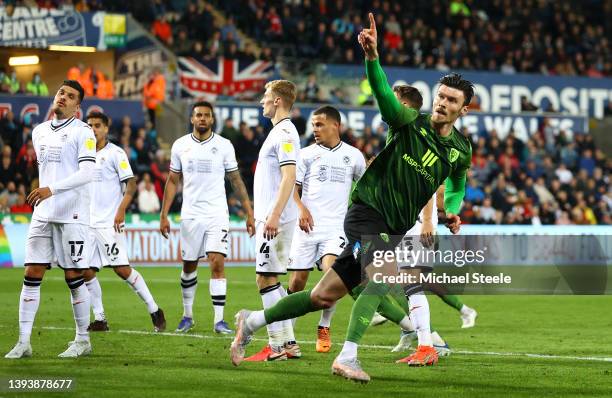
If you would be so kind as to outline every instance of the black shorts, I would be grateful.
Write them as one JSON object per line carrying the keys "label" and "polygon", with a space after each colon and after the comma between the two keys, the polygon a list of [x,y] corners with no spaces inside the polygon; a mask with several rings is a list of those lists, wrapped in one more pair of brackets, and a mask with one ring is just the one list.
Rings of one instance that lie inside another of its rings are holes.
{"label": "black shorts", "polygon": [[393,250],[403,237],[402,233],[397,234],[388,227],[381,214],[371,207],[360,203],[354,203],[348,210],[344,222],[344,231],[349,242],[335,261],[332,267],[339,276],[349,291],[361,284],[365,279],[365,267],[372,262],[374,250]]}

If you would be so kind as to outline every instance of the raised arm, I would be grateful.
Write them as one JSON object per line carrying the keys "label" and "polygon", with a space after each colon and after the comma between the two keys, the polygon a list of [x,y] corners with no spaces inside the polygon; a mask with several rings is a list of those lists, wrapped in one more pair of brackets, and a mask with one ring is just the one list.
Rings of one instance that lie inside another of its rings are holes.
{"label": "raised arm", "polygon": [[393,92],[389,84],[386,76],[379,62],[377,47],[377,34],[376,23],[373,14],[369,12],[370,28],[364,28],[358,36],[358,40],[364,51],[366,59],[366,72],[368,80],[378,104],[383,120],[391,127],[400,127],[405,124],[414,120],[418,115],[418,111],[407,107],[403,107]]}

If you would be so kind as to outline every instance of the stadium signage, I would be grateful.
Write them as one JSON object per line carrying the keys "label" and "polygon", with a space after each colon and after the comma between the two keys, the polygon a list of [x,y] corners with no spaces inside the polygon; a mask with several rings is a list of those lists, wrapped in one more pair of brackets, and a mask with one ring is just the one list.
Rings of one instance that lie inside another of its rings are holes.
{"label": "stadium signage", "polygon": [[[529,136],[538,131],[545,119],[549,120],[550,124],[556,131],[563,130],[569,133],[588,131],[588,119],[584,116],[576,116],[552,114],[518,114],[506,113],[472,112],[458,120],[455,127],[459,128],[466,127],[469,133],[476,134],[484,130],[489,131],[495,129],[502,140],[511,129],[515,131],[515,136],[523,140],[527,140]],[[235,126],[243,121],[252,127],[269,123],[261,114],[261,107],[252,103],[218,102],[215,110],[218,120],[232,119]],[[354,107],[343,105],[335,105],[340,111],[343,124],[358,132],[362,132],[367,125],[374,130],[385,125],[377,108],[371,107]],[[307,119],[307,135],[311,135],[310,114],[319,106],[311,104],[296,104],[295,107],[299,108],[303,117]],[[222,127],[223,123],[217,123],[219,132]]]}
{"label": "stadium signage", "polygon": [[[29,118],[32,124],[39,123],[52,118],[52,105],[47,97],[36,97],[21,95],[0,95],[0,117],[2,117],[9,111],[13,111],[16,117],[22,119]],[[80,111],[76,116],[80,118],[92,111],[102,111],[111,117],[111,119],[118,120],[125,116],[129,116],[135,125],[144,125],[144,116],[142,110],[142,105],[140,101],[120,100],[102,100],[85,98]]]}
{"label": "stadium signage", "polygon": [[[479,97],[482,110],[486,112],[520,112],[520,101],[522,96],[526,96],[530,101],[541,109],[546,109],[549,103],[557,111],[574,116],[585,114],[597,118],[603,118],[605,109],[608,101],[612,100],[612,78],[597,78],[558,76],[547,76],[531,74],[519,74],[509,75],[500,73],[464,71],[464,77],[476,83],[475,88],[475,94]],[[390,84],[411,84],[418,88],[423,96],[423,111],[429,111],[432,103],[432,99],[437,90],[437,82],[444,73],[439,71],[394,67],[384,67]],[[346,79],[347,77],[362,78],[364,71],[362,66],[327,65],[326,70],[332,77]]]}
{"label": "stadium signage", "polygon": [[12,15],[8,15],[5,7],[0,7],[0,46],[9,47],[22,47],[45,48],[52,44],[61,45],[68,45],[91,46],[103,50],[112,47],[122,46],[125,42],[126,24],[125,16],[117,14],[106,14],[105,12],[81,13],[71,10],[67,10],[36,8],[16,7]]}

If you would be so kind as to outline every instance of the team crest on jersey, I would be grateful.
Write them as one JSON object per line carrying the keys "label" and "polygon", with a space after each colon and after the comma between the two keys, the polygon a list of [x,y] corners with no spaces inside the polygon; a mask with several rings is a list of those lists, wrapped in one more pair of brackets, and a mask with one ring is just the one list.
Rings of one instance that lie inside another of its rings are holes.
{"label": "team crest on jersey", "polygon": [[218,151],[219,150],[215,147],[214,146],[211,150],[212,154],[216,154]]}
{"label": "team crest on jersey", "polygon": [[61,141],[64,142],[67,140],[67,134],[63,134],[61,137]]}
{"label": "team crest on jersey", "polygon": [[449,158],[449,160],[451,163],[456,161],[458,159],[459,155],[459,151],[456,149],[455,148],[451,148]]}
{"label": "team crest on jersey", "polygon": [[350,164],[350,160],[349,156],[345,156],[344,155],[343,160],[346,165]]}
{"label": "team crest on jersey", "polygon": [[318,180],[322,182],[326,181],[328,177],[328,167],[325,165],[323,165],[319,167]]}

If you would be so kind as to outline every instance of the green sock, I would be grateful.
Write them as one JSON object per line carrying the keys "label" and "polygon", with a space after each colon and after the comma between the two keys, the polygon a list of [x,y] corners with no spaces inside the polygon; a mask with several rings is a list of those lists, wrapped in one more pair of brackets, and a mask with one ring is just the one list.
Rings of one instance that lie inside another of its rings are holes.
{"label": "green sock", "polygon": [[380,284],[369,282],[358,297],[353,305],[346,337],[346,340],[356,343],[360,341],[368,327],[374,314],[379,307],[383,298],[389,290],[389,286],[384,284]]}
{"label": "green sock", "polygon": [[440,298],[447,304],[452,307],[453,307],[459,311],[460,311],[463,306],[463,304],[458,295],[450,295],[446,294],[448,295],[441,295]]}
{"label": "green sock", "polygon": [[380,304],[381,300],[381,296],[373,294],[361,294],[357,299],[353,305],[346,337],[346,340],[356,343],[359,343],[370,323],[373,316]]}
{"label": "green sock", "polygon": [[285,297],[280,300],[273,306],[264,310],[264,314],[267,325],[268,324],[275,322],[298,317],[310,312],[316,311],[318,309],[313,306],[310,297],[311,290],[294,293]]}
{"label": "green sock", "polygon": [[389,294],[387,294],[381,298],[380,304],[377,310],[379,313],[381,315],[387,319],[397,324],[399,324],[401,321],[407,314],[395,301]]}

